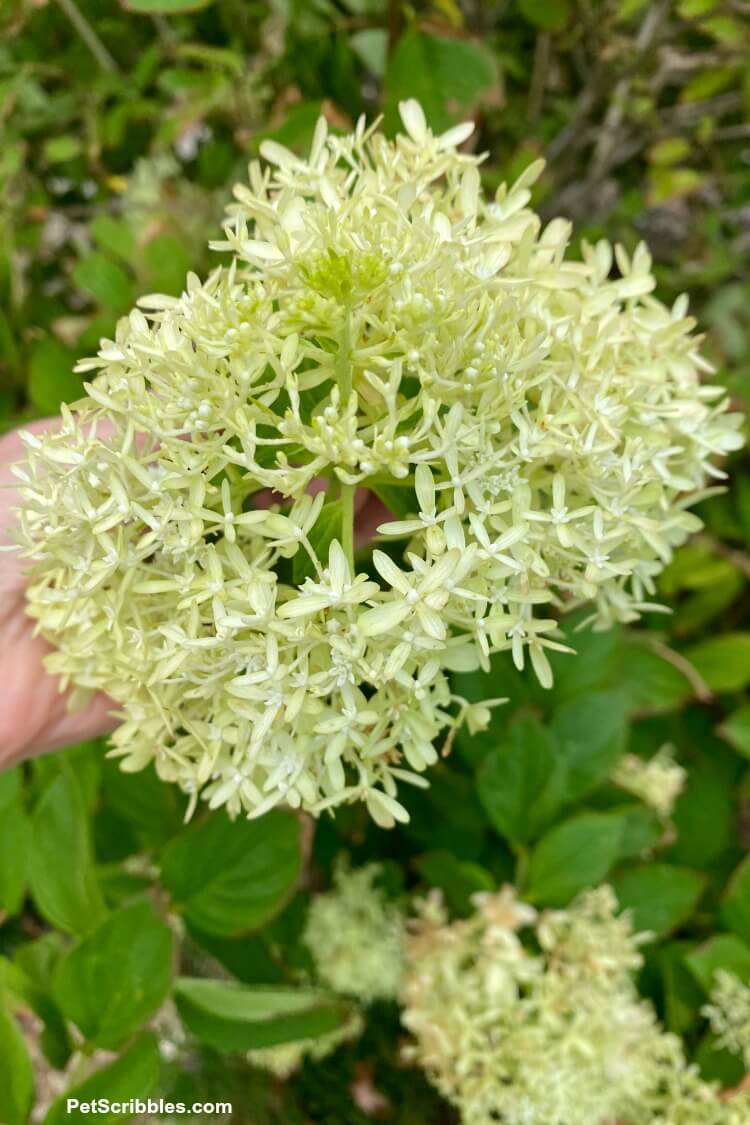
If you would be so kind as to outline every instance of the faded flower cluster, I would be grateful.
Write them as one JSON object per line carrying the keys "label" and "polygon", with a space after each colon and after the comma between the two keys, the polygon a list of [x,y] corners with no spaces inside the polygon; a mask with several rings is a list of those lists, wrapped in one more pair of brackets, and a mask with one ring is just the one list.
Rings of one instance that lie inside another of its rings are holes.
{"label": "faded flower cluster", "polygon": [[312,897],[303,940],[312,954],[318,980],[340,994],[356,998],[366,1005],[378,1000],[394,1000],[397,994],[403,970],[405,947],[405,920],[402,913],[375,883],[382,869],[377,863],[351,870],[340,865],[334,873],[334,886],[329,892]]}
{"label": "faded flower cluster", "polygon": [[[576,260],[566,257],[571,226],[559,218],[545,225],[528,205],[539,162],[488,200],[480,188],[479,157],[459,152],[471,123],[434,137],[417,102],[401,105],[405,133],[390,141],[360,120],[351,136],[331,136],[321,119],[307,160],[268,140],[231,208],[222,248],[231,258],[204,282],[191,274],[182,297],[145,297],[82,370],[95,376],[57,434],[27,437],[22,538],[33,565],[29,609],[57,650],[48,667],[82,690],[105,690],[122,709],[114,748],[129,771],[154,761],[159,775],[212,805],[258,815],[281,801],[313,812],[362,799],[379,825],[408,818],[396,795],[399,782],[422,783],[440,733],[475,714],[449,690],[447,671],[486,665],[491,652],[510,649],[519,668],[528,657],[543,685],[552,682],[547,652],[562,648],[555,619],[563,608],[590,601],[597,624],[633,620],[651,601],[654,577],[699,521],[687,511],[709,478],[723,476],[712,460],[740,446],[739,424],[720,388],[700,382],[707,369],[683,298],[668,309],[654,297],[649,255],[599,243]],[[370,489],[383,499],[395,517],[380,528],[382,550],[354,559],[353,519],[356,489]]]}
{"label": "faded flower cluster", "polygon": [[683,789],[687,775],[685,770],[674,759],[674,748],[669,744],[664,744],[651,759],[645,760],[636,754],[628,753],[619,760],[611,775],[611,779],[615,784],[636,796],[652,808],[665,820],[671,815],[676,801]]}
{"label": "faded flower cluster", "polygon": [[476,896],[477,909],[470,918],[449,923],[439,896],[424,901],[407,948],[407,969],[402,990],[403,1022],[415,1039],[407,1055],[423,1067],[440,1092],[460,1110],[462,1125],[552,1125],[608,1125],[615,1121],[628,1125],[740,1125],[750,1119],[750,1094],[723,1101],[686,1061],[679,1039],[661,1030],[651,1006],[639,998],[631,975],[642,964],[638,948],[646,936],[633,934],[626,917],[617,917],[615,897],[607,886],[585,893],[566,910],[537,914],[508,887],[498,894]]}

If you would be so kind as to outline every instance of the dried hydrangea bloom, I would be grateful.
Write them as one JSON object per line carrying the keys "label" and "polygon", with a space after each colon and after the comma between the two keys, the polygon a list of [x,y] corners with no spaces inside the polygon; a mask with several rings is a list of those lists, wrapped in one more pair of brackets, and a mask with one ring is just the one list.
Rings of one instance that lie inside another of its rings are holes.
{"label": "dried hydrangea bloom", "polygon": [[404,965],[405,919],[398,907],[391,903],[375,882],[381,871],[380,864],[370,864],[354,870],[339,865],[334,875],[334,886],[329,892],[312,897],[303,939],[312,955],[318,980],[342,995],[355,997],[366,1005],[378,1000],[394,1000],[398,992]]}
{"label": "dried hydrangea bloom", "polygon": [[[713,460],[740,446],[739,424],[720,388],[700,382],[707,365],[682,298],[669,309],[657,300],[646,247],[629,256],[603,242],[567,259],[570,225],[560,218],[545,225],[527,205],[539,162],[488,201],[480,187],[479,158],[456,150],[472,131],[470,123],[434,137],[415,101],[401,106],[406,133],[390,141],[360,121],[351,136],[330,136],[321,119],[306,160],[269,141],[231,209],[222,248],[231,258],[204,282],[190,274],[182,297],[145,297],[81,371],[97,374],[56,435],[29,437],[22,535],[33,564],[29,609],[58,651],[48,665],[67,682],[108,693],[122,708],[114,749],[130,771],[154,761],[159,775],[213,805],[257,815],[281,801],[314,812],[362,799],[379,825],[408,818],[396,787],[421,775],[436,758],[435,740],[465,714],[448,687],[447,670],[487,664],[491,652],[510,649],[519,668],[528,657],[543,685],[552,681],[547,651],[561,648],[556,617],[565,608],[589,600],[598,625],[633,620],[650,601],[655,576],[699,521],[687,511],[708,478],[722,477]],[[395,517],[381,528],[384,548],[355,561],[352,543],[354,493],[359,486],[385,497]],[[277,502],[270,512],[258,509],[257,496],[270,488]],[[307,490],[322,479],[328,488],[313,499]]]}
{"label": "dried hydrangea bloom", "polygon": [[[423,1067],[442,1095],[459,1109],[463,1125],[613,1125],[741,1125],[750,1105],[746,1094],[725,1103],[686,1061],[679,1039],[661,1030],[651,1006],[639,998],[631,975],[642,964],[638,948],[645,935],[634,935],[627,919],[616,915],[617,903],[609,887],[586,892],[567,909],[538,915],[508,888],[495,895],[476,895],[477,910],[468,919],[450,922],[438,895],[424,902],[407,945],[407,968],[402,989],[403,1021],[415,1039],[406,1055]],[[534,942],[521,939],[532,929]]]}

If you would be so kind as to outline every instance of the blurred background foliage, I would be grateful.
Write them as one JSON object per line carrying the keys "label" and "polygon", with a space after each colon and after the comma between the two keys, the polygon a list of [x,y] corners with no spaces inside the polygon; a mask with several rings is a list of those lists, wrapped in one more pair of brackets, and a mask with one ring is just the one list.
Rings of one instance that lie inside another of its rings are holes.
{"label": "blurred background foliage", "polygon": [[[488,191],[542,154],[548,162],[534,199],[543,216],[566,215],[575,220],[577,238],[649,242],[666,301],[687,290],[720,378],[741,406],[750,400],[750,4],[745,0],[445,0],[412,4],[383,0],[5,0],[0,9],[0,428],[8,428],[81,396],[83,383],[71,370],[144,291],[179,292],[187,269],[205,273],[224,204],[264,137],[304,148],[321,111],[333,126],[348,129],[360,113],[382,114],[391,130],[400,98],[417,96],[435,129],[472,116]],[[191,918],[174,864],[187,847],[176,795],[152,778],[127,778],[90,743],[3,776],[0,794],[0,998],[21,1024],[0,1015],[0,1057],[12,1061],[13,1085],[0,1065],[0,1121],[25,1122],[33,1097],[45,1104],[97,1065],[99,1090],[144,1097],[149,1091],[234,1101],[234,1121],[262,1125],[360,1125],[374,1118],[401,1125],[452,1122],[451,1112],[397,1056],[400,1031],[396,1010],[375,1011],[363,1039],[282,1084],[255,1070],[230,1050],[161,1026],[161,1063],[142,1011],[122,1020],[121,1069],[70,991],[54,981],[56,964],[84,942],[101,919],[120,919],[127,949],[128,910],[145,895],[165,914],[181,915],[180,972],[266,985],[297,980],[307,965],[299,937],[309,887],[325,886],[336,854],[384,860],[392,892],[441,885],[454,912],[467,911],[470,893],[513,879],[541,905],[565,903],[582,886],[609,878],[639,926],[656,932],[641,983],[671,1029],[683,1034],[705,1073],[729,1085],[739,1080],[736,1059],[714,1049],[700,1013],[713,968],[750,967],[750,461],[741,454],[730,467],[732,486],[700,507],[707,529],[679,552],[660,581],[660,595],[674,610],[633,630],[572,637],[580,655],[556,661],[556,685],[546,694],[498,658],[489,689],[476,677],[461,677],[460,689],[472,698],[508,694],[514,703],[495,712],[490,731],[473,738],[463,733],[426,793],[411,796],[412,824],[384,834],[350,809],[318,825],[303,893],[276,895],[261,919],[245,901],[229,905],[245,921],[221,923],[210,936]],[[689,777],[670,826],[608,781],[624,749],[649,757],[668,742]],[[542,812],[536,805],[533,768],[564,760],[565,782]],[[137,968],[114,955],[109,970],[127,993]],[[251,846],[223,818],[227,849]],[[508,749],[533,772],[513,772]],[[279,864],[279,851],[268,843],[267,863]],[[571,844],[565,865],[548,864]],[[63,1120],[53,1104],[45,1120]]]}

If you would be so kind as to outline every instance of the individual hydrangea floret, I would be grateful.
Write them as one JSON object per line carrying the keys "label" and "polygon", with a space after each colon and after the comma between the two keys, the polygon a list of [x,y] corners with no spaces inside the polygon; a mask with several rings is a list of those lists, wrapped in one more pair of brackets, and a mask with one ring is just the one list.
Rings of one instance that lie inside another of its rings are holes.
{"label": "individual hydrangea floret", "polygon": [[[22,471],[22,539],[33,565],[28,608],[57,649],[48,666],[67,685],[107,692],[121,709],[113,750],[128,771],[154,763],[159,776],[216,806],[257,815],[281,802],[313,812],[362,799],[380,826],[408,818],[396,794],[401,782],[417,783],[438,755],[434,743],[465,716],[465,706],[449,689],[448,670],[488,666],[491,653],[509,649],[519,669],[528,658],[543,685],[552,683],[548,652],[564,649],[556,621],[562,610],[590,601],[597,626],[632,621],[651,604],[655,577],[699,521],[686,510],[722,472],[714,460],[741,445],[740,424],[721,388],[700,381],[708,370],[684,297],[668,308],[656,299],[648,251],[585,245],[581,261],[566,256],[572,228],[563,218],[545,224],[528,205],[540,161],[488,200],[481,189],[479,157],[457,149],[473,131],[469,123],[435,137],[412,100],[401,105],[405,132],[391,141],[361,120],[349,136],[333,136],[321,118],[306,159],[268,140],[231,208],[221,249],[230,256],[204,283],[191,273],[181,297],[146,296],[93,358],[78,366],[93,379],[56,434],[27,436],[28,464]],[[391,508],[374,555],[354,558],[353,525],[358,489],[375,491]]]}
{"label": "individual hydrangea floret", "polygon": [[334,885],[331,891],[312,897],[303,938],[312,955],[318,980],[340,994],[356,998],[366,1005],[378,1000],[394,1000],[398,992],[404,965],[405,919],[400,910],[375,883],[382,869],[377,863],[354,869],[339,864],[334,875]]}
{"label": "individual hydrangea floret", "polygon": [[539,913],[519,901],[513,889],[475,897],[476,911],[467,919],[450,922],[438,894],[423,902],[407,945],[407,967],[402,988],[403,1022],[415,1039],[406,1056],[423,1067],[442,1095],[458,1109],[464,1125],[613,1125],[739,1125],[750,1102],[745,1096],[724,1102],[685,1060],[680,1039],[661,1030],[652,1007],[639,998],[632,976],[642,962],[639,947],[648,935],[635,935],[626,916],[619,916],[613,891],[604,887],[582,894],[567,910]]}
{"label": "individual hydrangea floret", "polygon": [[669,818],[686,780],[686,771],[674,759],[674,748],[666,743],[652,758],[645,760],[635,754],[627,754],[622,757],[611,774],[611,779],[615,784],[636,796],[652,808],[664,819]]}

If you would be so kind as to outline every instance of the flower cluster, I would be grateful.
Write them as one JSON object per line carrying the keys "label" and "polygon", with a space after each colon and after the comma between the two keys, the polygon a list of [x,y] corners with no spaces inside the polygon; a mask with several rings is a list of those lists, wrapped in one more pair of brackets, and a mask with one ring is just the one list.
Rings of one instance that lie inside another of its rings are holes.
{"label": "flower cluster", "polygon": [[[661,1030],[651,1006],[639,998],[631,975],[641,962],[638,946],[646,936],[633,934],[627,919],[616,915],[616,900],[608,887],[582,894],[567,910],[537,914],[508,888],[497,894],[476,896],[477,910],[467,919],[449,923],[439,896],[424,901],[407,946],[407,969],[402,990],[403,1022],[415,1038],[408,1055],[423,1067],[442,1094],[460,1110],[462,1125],[488,1125],[500,1121],[513,1125],[602,1125],[615,1121],[628,1125],[738,1125],[747,1118],[750,1100],[745,1094],[725,1103],[686,1061],[679,1039]],[[533,929],[533,944],[521,939]]]}
{"label": "flower cluster", "polygon": [[366,1005],[378,1000],[394,1000],[397,995],[403,971],[405,950],[405,919],[398,907],[390,903],[375,882],[382,868],[377,863],[352,870],[340,865],[335,872],[333,890],[312,898],[303,939],[312,954],[318,979],[340,994],[356,998]]}
{"label": "flower cluster", "polygon": [[669,744],[665,744],[651,759],[645,760],[635,754],[626,754],[618,762],[611,775],[611,779],[615,784],[636,796],[656,811],[665,820],[671,815],[675,802],[683,789],[686,777],[686,770],[674,761],[674,748]]}
{"label": "flower cluster", "polygon": [[[649,604],[655,576],[699,521],[685,510],[721,472],[712,460],[741,445],[739,416],[729,413],[722,389],[700,382],[707,369],[683,298],[668,309],[655,298],[648,251],[584,246],[582,261],[566,258],[571,226],[561,218],[544,225],[528,205],[539,162],[488,201],[480,188],[479,157],[459,151],[472,124],[433,136],[417,103],[401,105],[405,133],[390,141],[360,120],[351,136],[331,136],[321,118],[306,160],[268,140],[236,196],[220,248],[232,256],[203,283],[191,274],[181,297],[146,296],[81,370],[94,376],[58,433],[27,437],[28,465],[22,472],[22,540],[33,563],[28,605],[41,630],[58,648],[48,667],[83,690],[104,690],[122,709],[114,749],[128,771],[154,761],[159,775],[215,806],[257,815],[281,801],[317,812],[360,799],[381,826],[408,818],[396,795],[399,782],[417,783],[436,757],[435,740],[466,713],[449,688],[447,671],[487,665],[491,652],[510,649],[519,668],[528,657],[543,685],[552,682],[547,652],[562,648],[555,619],[560,610],[590,600],[597,624],[632,620]],[[355,561],[352,528],[357,488],[377,493],[395,516],[380,528],[382,549]]]}
{"label": "flower cluster", "polygon": [[710,997],[711,1002],[704,1010],[720,1045],[743,1059],[746,1069],[750,1071],[750,987],[744,983],[733,973],[721,969],[716,975],[715,984]]}

